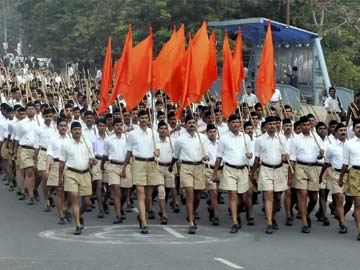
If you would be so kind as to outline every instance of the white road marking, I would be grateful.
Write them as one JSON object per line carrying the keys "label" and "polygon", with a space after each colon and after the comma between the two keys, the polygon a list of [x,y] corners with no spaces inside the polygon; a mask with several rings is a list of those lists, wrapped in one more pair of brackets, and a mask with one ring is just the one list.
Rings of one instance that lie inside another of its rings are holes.
{"label": "white road marking", "polygon": [[236,269],[242,269],[244,268],[227,260],[222,258],[214,258],[214,260],[218,261],[226,265]]}
{"label": "white road marking", "polygon": [[164,225],[163,229],[174,236],[178,238],[187,238],[173,229],[169,227],[165,226]]}
{"label": "white road marking", "polygon": [[134,207],[136,208],[133,208],[133,212],[136,212],[134,213],[139,214],[139,212],[138,208]]}

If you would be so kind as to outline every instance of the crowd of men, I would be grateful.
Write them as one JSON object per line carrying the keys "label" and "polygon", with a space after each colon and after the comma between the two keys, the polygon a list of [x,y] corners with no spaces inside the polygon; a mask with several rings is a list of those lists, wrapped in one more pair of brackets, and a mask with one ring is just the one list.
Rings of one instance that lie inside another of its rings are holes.
{"label": "crowd of men", "polygon": [[[267,106],[261,106],[251,88],[247,88],[241,103],[232,115],[224,120],[221,110],[221,102],[212,96],[202,103],[184,110],[179,121],[175,117],[176,107],[161,90],[146,96],[138,106],[129,112],[124,109],[124,101],[120,99],[110,107],[108,112],[101,115],[97,114],[97,83],[89,77],[87,82],[74,79],[54,81],[35,78],[23,85],[8,81],[9,75],[5,73],[6,82],[1,87],[0,143],[1,153],[1,166],[9,192],[17,191],[18,198],[32,205],[41,199],[39,193],[43,193],[44,212],[50,212],[55,205],[58,213],[58,224],[65,224],[74,221],[76,235],[80,235],[84,227],[84,213],[97,205],[99,219],[109,213],[109,204],[115,208],[114,224],[121,224],[137,199],[139,228],[142,234],[148,234],[148,219],[155,219],[158,205],[161,224],[168,224],[168,211],[180,212],[179,204],[184,202],[189,235],[197,232],[197,210],[202,198],[207,197],[210,224],[220,226],[219,204],[223,204],[226,194],[229,199],[229,212],[232,220],[231,233],[237,233],[245,221],[249,226],[254,225],[254,206],[262,199],[265,217],[264,228],[268,235],[279,229],[277,214],[281,209],[285,209],[287,226],[292,226],[295,217],[302,220],[302,233],[309,233],[312,225],[311,216],[314,212],[317,219],[325,226],[329,225],[327,202],[328,194],[332,193],[331,213],[339,220],[339,233],[347,233],[345,217],[354,204],[354,214],[360,239],[360,93],[349,106],[347,119],[342,123],[334,88],[330,89],[330,96],[325,105],[327,112],[326,122],[320,121],[315,113],[301,111],[296,114],[290,105],[282,104],[279,90]],[[66,85],[65,81],[74,83]]]}

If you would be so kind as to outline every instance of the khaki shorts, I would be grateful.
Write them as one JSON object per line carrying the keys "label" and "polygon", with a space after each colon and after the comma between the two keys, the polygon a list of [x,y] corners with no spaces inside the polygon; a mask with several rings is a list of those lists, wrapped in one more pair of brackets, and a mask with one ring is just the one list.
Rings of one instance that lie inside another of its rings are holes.
{"label": "khaki shorts", "polygon": [[109,163],[107,160],[104,165],[105,172],[104,170],[103,175],[103,177],[102,182],[104,183],[108,183],[109,181],[108,168],[107,170]]}
{"label": "khaki shorts", "polygon": [[[323,176],[322,181],[323,182],[319,183],[319,189],[331,189],[332,185],[331,180],[330,181],[329,176],[330,168],[328,168],[325,172]],[[318,173],[319,177],[322,169],[322,166],[317,166]]]}
{"label": "khaki shorts", "polygon": [[295,188],[298,189],[313,191],[319,191],[319,175],[317,166],[307,166],[299,164],[296,165],[295,174],[296,177],[295,182]]}
{"label": "khaki shorts", "polygon": [[220,183],[220,189],[224,190],[233,191],[237,191],[237,193],[241,194],[247,192],[249,189],[249,185],[248,168],[246,167],[243,169],[237,169],[224,165],[223,171],[223,175],[222,179]]}
{"label": "khaki shorts", "polygon": [[282,192],[288,189],[287,181],[284,176],[284,171],[282,167],[275,169],[264,166],[260,166],[259,180],[258,187],[259,191],[267,191]]}
{"label": "khaki shorts", "polygon": [[20,156],[21,150],[21,146],[19,146],[16,156],[15,165],[16,167],[20,168],[21,161]]}
{"label": "khaki shorts", "polygon": [[205,183],[204,172],[204,168],[203,164],[198,165],[194,165],[182,164],[180,170],[180,184],[181,188],[184,188],[189,187],[194,189],[195,190],[204,190],[206,186]]}
{"label": "khaki shorts", "polygon": [[38,154],[38,158],[37,169],[39,171],[45,171],[46,169],[46,157],[47,159],[46,151],[40,149]]}
{"label": "khaki shorts", "polygon": [[101,170],[101,160],[95,160],[98,162],[94,165],[93,165],[91,169],[92,181],[102,180],[103,176],[103,174]]}
{"label": "khaki shorts", "polygon": [[109,163],[109,164],[106,169],[108,174],[109,180],[108,184],[111,185],[120,185],[120,187],[125,188],[131,188],[133,184],[132,183],[131,170],[131,166],[127,166],[126,171],[126,177],[124,178],[120,177],[121,172],[123,168],[121,165],[118,165]]}
{"label": "khaki shorts", "polygon": [[352,168],[349,173],[347,183],[348,181],[348,186],[347,184],[348,190],[344,191],[348,193],[349,193],[350,196],[356,196],[356,197],[360,196],[360,170],[357,170]]}
{"label": "khaki shorts", "polygon": [[87,173],[81,174],[73,172],[69,170],[66,170],[64,177],[64,191],[67,192],[78,192],[80,196],[88,196],[92,195],[92,191],[91,176],[89,172]]}
{"label": "khaki shorts", "polygon": [[348,179],[348,174],[345,174],[344,177],[345,182],[343,186],[341,188],[338,184],[340,174],[341,173],[334,170],[336,169],[332,168],[328,168],[327,170],[328,176],[328,182],[330,185],[332,194],[343,193],[344,193],[347,188],[348,190],[348,184],[347,177]]}
{"label": "khaki shorts", "polygon": [[51,165],[49,173],[47,182],[47,186],[55,186],[55,187],[59,186],[59,166],[60,162],[53,162]]}
{"label": "khaki shorts", "polygon": [[133,183],[134,185],[147,186],[155,186],[163,184],[160,175],[160,171],[155,162],[156,161],[139,161],[134,159],[132,166],[132,173]]}
{"label": "khaki shorts", "polygon": [[[161,178],[162,178],[166,188],[174,188],[176,187],[175,182],[175,177],[174,173],[170,173],[168,170],[168,166],[160,166],[160,170]],[[176,167],[175,165],[174,168]]]}
{"label": "khaki shorts", "polygon": [[7,146],[6,148],[7,143],[5,140],[2,145],[1,152],[1,157],[5,160],[9,159],[10,157],[8,150]]}
{"label": "khaki shorts", "polygon": [[[207,167],[207,165],[205,165],[204,172],[205,181],[206,185],[206,190],[210,191],[211,190],[217,190],[219,184],[215,182],[212,181],[213,172],[214,170],[210,168]],[[218,174],[217,172],[220,181],[221,183],[222,174],[222,170],[218,170]]]}
{"label": "khaki shorts", "polygon": [[339,121],[341,120],[338,114],[336,113],[327,113],[326,120],[326,124],[329,125],[329,122],[332,120],[336,120],[337,122],[341,122]]}
{"label": "khaki shorts", "polygon": [[21,148],[20,153],[20,169],[24,169],[26,168],[33,167],[34,165],[34,149],[29,149]]}

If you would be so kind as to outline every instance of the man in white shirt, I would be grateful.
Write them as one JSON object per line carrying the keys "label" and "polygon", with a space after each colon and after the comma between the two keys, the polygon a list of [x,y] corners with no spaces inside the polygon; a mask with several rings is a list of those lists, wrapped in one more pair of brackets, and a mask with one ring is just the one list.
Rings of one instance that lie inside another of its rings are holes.
{"label": "man in white shirt", "polygon": [[[79,236],[83,227],[84,229],[84,222],[82,215],[91,204],[90,200],[92,193],[91,176],[89,170],[90,166],[94,165],[96,161],[94,157],[92,145],[89,141],[83,138],[82,134],[81,125],[77,122],[73,122],[71,125],[71,131],[72,139],[70,139],[61,145],[59,171],[59,182],[60,186],[64,182],[64,191],[68,193],[70,197],[75,224],[76,228],[74,234]],[[82,200],[82,204],[80,208],[78,199],[79,195]],[[65,165],[67,169],[66,168],[65,174],[64,171]]]}
{"label": "man in white shirt", "polygon": [[336,90],[334,87],[330,87],[329,90],[329,96],[326,98],[325,103],[324,105],[327,112],[326,122],[328,125],[330,121],[333,120],[340,122],[340,116],[339,116],[341,112],[341,105],[340,101],[338,97],[336,97]]}
{"label": "man in white shirt", "polygon": [[216,108],[214,109],[215,119],[215,124],[217,131],[218,135],[218,139],[219,138],[223,135],[229,131],[228,125],[227,124],[223,122],[222,112],[221,112],[220,108]]}
{"label": "man in white shirt", "polygon": [[344,146],[343,157],[343,163],[340,174],[339,179],[339,187],[343,186],[344,182],[344,176],[348,170],[349,166],[351,166],[348,177],[347,181],[348,189],[346,192],[353,198],[355,209],[354,208],[355,219],[357,224],[358,234],[357,240],[360,241],[360,118],[353,120],[353,129],[355,137],[346,142]]}
{"label": "man in white shirt", "polygon": [[202,160],[207,158],[203,144],[206,138],[206,136],[197,132],[196,129],[196,124],[194,119],[191,115],[187,115],[185,121],[186,132],[180,136],[175,140],[173,157],[170,165],[169,166],[169,171],[172,172],[173,166],[177,160],[181,159],[180,178],[180,186],[185,189],[186,195],[186,204],[189,227],[188,234],[195,234],[197,226],[194,220],[194,214],[198,206],[199,206],[201,193],[205,188],[205,181],[203,171],[203,162]]}
{"label": "man in white shirt", "polygon": [[336,128],[336,135],[337,139],[332,142],[327,148],[325,152],[325,162],[320,173],[319,179],[320,185],[323,181],[323,177],[326,171],[328,174],[328,183],[331,187],[332,193],[334,195],[336,208],[339,219],[339,226],[340,228],[339,233],[343,234],[347,232],[347,227],[345,222],[344,205],[344,191],[346,191],[346,187],[340,187],[338,183],[339,178],[343,160],[343,151],[344,145],[346,141],[347,135],[347,130],[345,124],[339,123]]}
{"label": "man in white shirt", "polygon": [[130,159],[133,155],[134,159],[132,166],[132,172],[133,184],[136,186],[139,212],[139,224],[142,234],[148,234],[148,227],[145,216],[146,208],[150,210],[150,205],[145,206],[145,194],[148,198],[152,196],[149,191],[152,186],[156,186],[161,183],[161,179],[157,175],[158,166],[155,159],[160,155],[156,145],[154,134],[154,130],[148,127],[150,119],[147,111],[141,110],[138,115],[140,124],[140,128],[134,130],[128,134],[127,141],[127,152],[121,174],[122,177],[126,177],[126,169],[130,161]]}
{"label": "man in white shirt", "polygon": [[255,104],[258,103],[258,99],[256,95],[252,93],[252,89],[251,86],[247,86],[246,89],[246,91],[242,97],[242,103],[247,103],[250,108],[254,108]]}
{"label": "man in white shirt", "polygon": [[[296,163],[295,173],[296,175],[295,179],[293,173],[289,171],[290,179],[295,181],[295,187],[297,190],[297,196],[298,200],[297,202],[302,218],[302,233],[310,233],[311,222],[310,215],[317,203],[319,187],[319,183],[317,165],[317,161],[324,157],[324,151],[322,143],[314,133],[311,128],[311,124],[307,116],[300,117],[301,133],[295,137],[291,144],[290,153],[290,158],[292,166],[295,167],[295,161]],[[307,205],[307,200],[309,197],[309,202]]]}
{"label": "man in white shirt", "polygon": [[218,171],[222,160],[224,163],[223,176],[220,185],[220,189],[229,191],[230,208],[232,217],[233,224],[230,233],[237,233],[239,228],[241,228],[241,221],[240,216],[238,219],[238,197],[240,197],[240,201],[241,207],[246,201],[247,192],[249,189],[249,183],[248,173],[249,175],[248,167],[249,161],[252,157],[252,153],[249,152],[249,147],[250,139],[248,135],[240,131],[240,120],[238,115],[231,115],[228,120],[229,127],[230,131],[220,138],[217,150],[217,157],[214,169],[213,180],[218,179]]}
{"label": "man in white shirt", "polygon": [[[101,167],[102,170],[107,172],[109,180],[109,184],[113,197],[116,216],[113,222],[115,224],[120,224],[125,217],[124,211],[121,209],[127,200],[128,192],[132,186],[132,181],[130,168],[127,168],[125,177],[122,177],[121,174],[123,167],[127,150],[127,146],[126,139],[125,135],[123,131],[123,122],[119,119],[114,119],[113,124],[114,133],[105,139],[104,146],[104,154],[102,158]],[[105,167],[105,161],[109,161],[109,165]]]}
{"label": "man in white shirt", "polygon": [[264,203],[266,219],[266,234],[272,234],[274,229],[275,230],[279,229],[275,217],[276,210],[280,207],[281,196],[283,191],[287,190],[288,183],[286,178],[284,177],[282,168],[283,164],[283,160],[287,160],[289,158],[288,151],[284,142],[284,138],[277,133],[276,132],[276,118],[271,116],[266,119],[267,127],[267,132],[256,141],[255,146],[255,157],[254,165],[251,171],[251,177],[252,181],[255,181],[254,174],[255,170],[259,167],[261,163],[258,187],[260,191],[264,192]]}
{"label": "man in white shirt", "polygon": [[50,204],[49,197],[53,190],[56,190],[56,205],[58,212],[59,219],[58,224],[62,225],[66,224],[65,223],[64,213],[69,221],[70,212],[64,212],[64,190],[63,181],[59,182],[59,173],[60,155],[61,145],[65,142],[70,138],[67,134],[68,125],[66,119],[59,118],[57,122],[57,132],[52,133],[51,138],[50,136],[46,154],[46,164],[45,177],[47,189],[50,193],[46,193],[44,198],[46,202],[46,211],[50,211]]}
{"label": "man in white shirt", "polygon": [[95,123],[95,120],[93,112],[89,111],[86,111],[84,115],[85,119],[85,123],[82,127],[82,132],[83,136],[93,144],[96,139],[96,137],[98,133]]}
{"label": "man in white shirt", "polygon": [[[44,198],[47,198],[48,191],[46,183],[46,153],[50,138],[51,138],[56,131],[52,125],[51,126],[53,116],[52,109],[48,108],[44,110],[43,116],[44,120],[43,123],[37,123],[39,124],[35,130],[35,145],[34,143],[35,152],[34,156],[37,161],[37,171],[42,183]],[[45,211],[50,211],[50,204],[46,202]]]}
{"label": "man in white shirt", "polygon": [[276,88],[275,91],[270,100],[270,106],[274,107],[276,110],[278,115],[280,115],[281,109],[280,102],[282,102],[282,97],[281,92],[280,90]]}
{"label": "man in white shirt", "polygon": [[[17,126],[15,141],[15,155],[20,158],[20,169],[24,170],[25,178],[27,185],[29,197],[28,205],[33,205],[34,203],[35,172],[34,168],[36,167],[35,154],[34,143],[35,145],[35,129],[39,126],[35,118],[36,111],[35,106],[32,102],[29,102],[26,107],[27,118],[23,119]],[[20,186],[21,190],[19,191],[22,193],[19,198],[21,200],[25,200],[24,189],[21,184]],[[18,151],[21,152],[17,155]],[[19,151],[19,147],[21,148]]]}

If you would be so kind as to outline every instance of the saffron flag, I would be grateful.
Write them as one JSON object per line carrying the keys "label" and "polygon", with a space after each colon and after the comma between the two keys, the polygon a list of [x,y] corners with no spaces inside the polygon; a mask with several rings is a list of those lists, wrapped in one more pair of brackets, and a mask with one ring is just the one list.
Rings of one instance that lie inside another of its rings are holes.
{"label": "saffron flag", "polygon": [[132,42],[132,35],[131,24],[128,28],[128,33],[125,41],[121,57],[120,58],[114,67],[115,83],[111,96],[107,105],[111,105],[118,95],[129,89],[132,81],[132,64],[131,60]]}
{"label": "saffron flag", "polygon": [[275,91],[275,74],[274,57],[274,53],[272,37],[271,24],[269,20],[263,49],[259,68],[256,83],[257,95],[260,103],[263,106],[269,102],[272,96]]}
{"label": "saffron flag", "polygon": [[233,58],[231,52],[228,35],[228,31],[225,31],[225,36],[223,46],[223,63],[222,78],[221,89],[222,107],[222,111],[223,115],[227,118],[235,111],[237,105],[236,92],[237,87],[235,78],[234,73]]}
{"label": "saffron flag", "polygon": [[213,32],[210,37],[209,42],[209,56],[208,60],[207,65],[203,74],[203,80],[201,89],[202,91],[200,96],[204,95],[207,90],[209,90],[213,82],[217,80],[218,78],[217,58],[216,49],[216,41],[215,32]]}
{"label": "saffron flag", "polygon": [[109,36],[108,41],[106,52],[102,69],[102,73],[100,91],[100,105],[98,109],[98,113],[102,113],[108,110],[108,105],[109,91],[112,85],[112,38],[113,37]]}
{"label": "saffron flag", "polygon": [[239,26],[238,30],[238,34],[237,37],[233,54],[233,61],[234,73],[235,81],[237,88],[236,87],[236,92],[240,92],[242,83],[245,78],[243,63],[242,46],[242,41],[241,30]]}

